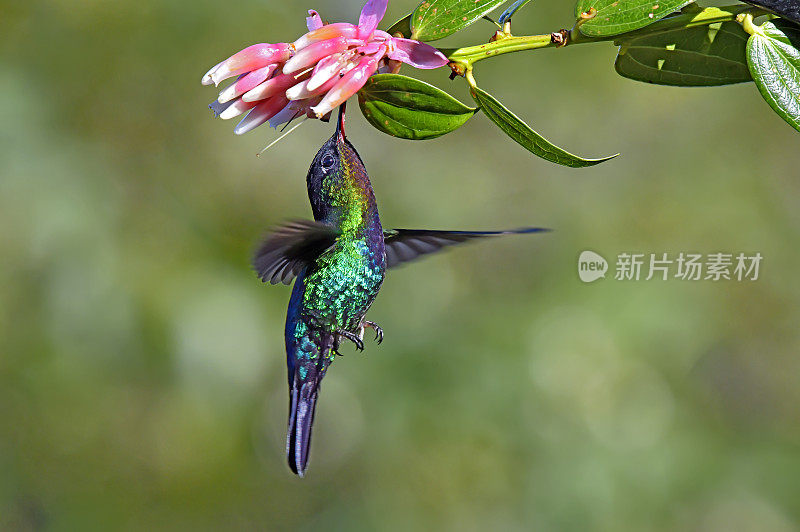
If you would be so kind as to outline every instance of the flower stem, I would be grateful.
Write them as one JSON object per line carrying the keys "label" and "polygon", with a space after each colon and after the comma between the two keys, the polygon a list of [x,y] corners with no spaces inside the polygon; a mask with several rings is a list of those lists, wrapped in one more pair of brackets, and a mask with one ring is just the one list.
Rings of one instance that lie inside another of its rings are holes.
{"label": "flower stem", "polygon": [[461,48],[453,52],[449,57],[452,62],[461,63],[470,66],[479,60],[507,53],[534,49],[552,46],[551,37],[548,33],[548,35],[539,35],[519,37],[515,36],[511,36],[487,43],[479,45]]}
{"label": "flower stem", "polygon": [[592,37],[584,35],[578,31],[567,32],[570,37],[564,42],[559,42],[553,38],[553,34],[526,36],[507,36],[484,44],[460,48],[450,52],[448,57],[454,72],[461,74],[471,72],[473,64],[481,60],[508,53],[545,48],[595,42],[619,41],[632,36],[656,33],[684,28],[689,28],[737,20],[738,15],[747,14],[755,17],[768,14],[765,10],[744,5],[732,5],[734,6],[704,8],[700,11],[673,15],[638,30],[614,36]]}
{"label": "flower stem", "polygon": [[748,13],[743,13],[736,19],[740,23],[745,31],[750,35],[763,34],[760,27],[756,26],[753,21],[753,16]]}

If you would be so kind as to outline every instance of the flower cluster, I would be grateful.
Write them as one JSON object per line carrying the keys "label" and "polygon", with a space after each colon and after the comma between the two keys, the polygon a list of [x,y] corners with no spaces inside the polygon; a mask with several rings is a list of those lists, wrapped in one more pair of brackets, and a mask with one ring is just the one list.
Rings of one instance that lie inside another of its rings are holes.
{"label": "flower cluster", "polygon": [[218,99],[209,106],[221,119],[229,119],[248,112],[235,129],[235,134],[243,134],[267,122],[274,127],[302,115],[314,118],[323,118],[363,87],[369,77],[376,72],[396,72],[402,62],[423,69],[436,68],[448,64],[447,58],[434,47],[414,40],[396,37],[376,28],[385,13],[388,0],[368,0],[361,12],[358,25],[343,23],[324,24],[317,12],[311,10],[307,19],[308,32],[293,43],[255,44],[244,49],[218,64],[206,73],[202,80],[203,85],[218,84],[230,77],[238,78],[221,91]]}

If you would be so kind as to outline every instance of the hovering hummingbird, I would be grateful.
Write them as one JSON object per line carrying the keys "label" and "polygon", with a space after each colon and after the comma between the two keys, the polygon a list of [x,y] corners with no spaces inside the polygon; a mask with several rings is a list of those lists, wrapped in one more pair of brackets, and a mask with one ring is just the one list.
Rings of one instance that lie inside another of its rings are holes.
{"label": "hovering hummingbird", "polygon": [[800,3],[796,0],[743,0],[744,2],[765,9],[793,22],[800,24]]}
{"label": "hovering hummingbird", "polygon": [[358,350],[364,350],[363,337],[366,328],[372,329],[379,344],[383,338],[383,331],[378,325],[364,318],[382,285],[386,269],[452,245],[483,237],[545,231],[539,228],[527,228],[510,231],[442,231],[398,229],[386,231],[382,228],[372,187],[365,167],[355,148],[344,136],[344,105],[341,105],[335,134],[318,150],[307,175],[307,185],[314,221],[294,221],[280,227],[268,236],[255,255],[253,265],[261,280],[273,284],[295,281],[288,308],[285,330],[290,401],[286,450],[289,466],[293,472],[302,477],[307,467],[312,425],[321,382],[343,339],[353,342]]}

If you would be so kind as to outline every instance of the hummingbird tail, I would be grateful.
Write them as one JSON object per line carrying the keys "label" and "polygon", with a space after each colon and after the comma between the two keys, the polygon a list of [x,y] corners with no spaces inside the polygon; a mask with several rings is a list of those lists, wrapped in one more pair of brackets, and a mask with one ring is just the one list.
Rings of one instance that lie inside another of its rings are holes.
{"label": "hummingbird tail", "polygon": [[319,382],[316,378],[301,383],[296,377],[290,391],[290,406],[286,448],[288,462],[292,472],[303,478],[308,462],[312,428],[319,389]]}
{"label": "hummingbird tail", "polygon": [[331,352],[333,337],[326,334],[319,342],[321,346],[313,342],[314,354],[296,362],[290,368],[290,404],[286,447],[288,463],[292,471],[300,477],[304,476],[308,463],[312,429],[317,401],[321,382],[332,360]]}

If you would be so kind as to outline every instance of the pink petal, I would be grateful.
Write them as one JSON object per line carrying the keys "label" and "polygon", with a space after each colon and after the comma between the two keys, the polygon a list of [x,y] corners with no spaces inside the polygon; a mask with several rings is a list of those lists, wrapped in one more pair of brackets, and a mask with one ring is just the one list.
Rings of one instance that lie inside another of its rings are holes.
{"label": "pink petal", "polygon": [[376,71],[378,63],[380,59],[380,55],[363,57],[356,67],[351,70],[335,83],[333,87],[318,105],[312,108],[318,118],[322,117],[334,108],[338,106],[363,87],[369,77]]}
{"label": "pink petal", "polygon": [[351,51],[347,51],[340,54],[333,55],[323,59],[316,66],[308,82],[307,89],[313,91],[337,75],[341,71],[355,53]]}
{"label": "pink petal", "polygon": [[349,23],[336,23],[332,24],[328,24],[307,33],[293,43],[296,50],[299,51],[304,48],[317,41],[333,39],[337,37],[356,38],[358,34],[358,27]]}
{"label": "pink petal", "polygon": [[301,50],[297,51],[293,57],[287,61],[283,67],[283,72],[289,74],[300,71],[313,65],[322,58],[345,50],[350,44],[345,37],[336,37],[336,38],[315,42],[306,47]]}
{"label": "pink petal", "polygon": [[376,29],[378,24],[384,16],[388,5],[388,0],[368,0],[361,11],[358,27],[359,28],[358,37],[364,39],[368,39]]}
{"label": "pink petal", "polygon": [[308,13],[310,16],[306,18],[307,26],[308,30],[311,31],[321,28],[323,25],[321,18],[317,11],[313,10],[309,10]]}
{"label": "pink petal", "polygon": [[365,45],[357,48],[357,52],[363,55],[372,55],[378,52],[378,51],[384,44],[378,41],[371,41]]}
{"label": "pink petal", "polygon": [[307,98],[311,94],[307,87],[308,83],[308,80],[301,82],[296,84],[285,91],[285,95],[288,100],[299,100]]}
{"label": "pink petal", "polygon": [[290,57],[291,51],[290,45],[285,43],[271,44],[262,43],[250,46],[238,52],[209,71],[203,79],[209,77],[217,85],[223,80],[276,63],[285,61]]}
{"label": "pink petal", "polygon": [[279,95],[260,102],[255,106],[251,110],[240,122],[233,131],[238,135],[244,134],[261,125],[280,112],[289,102],[284,96]]}
{"label": "pink petal", "polygon": [[440,67],[448,64],[448,59],[438,50],[430,45],[409,39],[401,38],[393,38],[391,42],[394,44],[394,49],[387,54],[389,58],[400,61],[421,69],[430,69]]}
{"label": "pink petal", "polygon": [[302,110],[305,115],[309,118],[316,118],[316,116],[311,109],[320,103],[323,97],[319,96],[318,97],[312,98],[303,102],[305,104]]}
{"label": "pink petal", "polygon": [[254,102],[266,99],[277,94],[285,92],[289,88],[309,77],[309,74],[304,74],[301,76],[297,76],[289,74],[281,74],[275,76],[259,85],[246,93],[241,97],[244,102]]}
{"label": "pink petal", "polygon": [[311,88],[310,83],[310,79],[297,84],[288,89],[285,94],[289,100],[302,100],[321,95],[329,91],[338,82],[338,78],[335,75],[331,77],[321,85]]}
{"label": "pink petal", "polygon": [[221,91],[218,100],[221,104],[233,99],[249,91],[268,79],[277,68],[276,63],[253,71],[245,75]]}
{"label": "pink petal", "polygon": [[203,77],[201,81],[202,85],[210,85],[214,83],[212,76],[212,73],[215,71],[221,66],[224,61],[222,61],[210,69]]}
{"label": "pink petal", "polygon": [[245,102],[240,99],[237,99],[219,113],[219,118],[226,120],[233,118],[247,111],[255,106],[257,104],[254,102]]}
{"label": "pink petal", "polygon": [[[306,117],[311,118],[316,118],[317,116],[312,109],[322,101],[322,96],[317,96],[316,98],[312,98],[309,100],[305,100],[308,102],[306,106],[305,113]],[[328,115],[328,119],[330,119],[330,112]]]}

